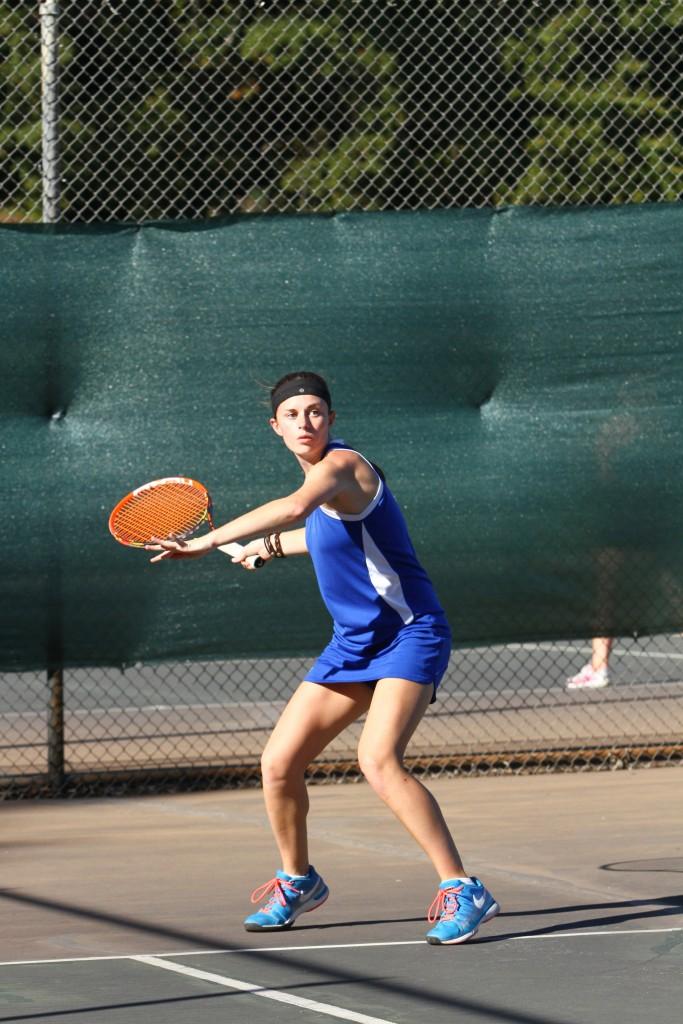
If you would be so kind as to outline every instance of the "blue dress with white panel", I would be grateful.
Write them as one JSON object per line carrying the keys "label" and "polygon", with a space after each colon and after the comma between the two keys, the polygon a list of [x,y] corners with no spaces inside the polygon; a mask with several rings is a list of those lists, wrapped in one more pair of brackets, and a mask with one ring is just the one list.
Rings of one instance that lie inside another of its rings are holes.
{"label": "blue dress with white panel", "polygon": [[[366,508],[361,514],[344,514],[321,505],[307,518],[305,526],[307,547],[313,562],[321,595],[334,621],[332,639],[305,677],[308,681],[320,683],[373,683],[382,678],[402,678],[433,686],[434,695],[448,664],[452,641],[449,626],[430,579],[418,560],[402,512],[386,483],[377,473],[377,491]],[[340,439],[329,442],[326,452],[337,450],[353,450]]]}

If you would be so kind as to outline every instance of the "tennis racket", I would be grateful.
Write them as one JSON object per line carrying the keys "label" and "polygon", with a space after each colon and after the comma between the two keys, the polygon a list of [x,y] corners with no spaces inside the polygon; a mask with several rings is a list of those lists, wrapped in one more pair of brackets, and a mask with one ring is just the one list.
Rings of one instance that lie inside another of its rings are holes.
{"label": "tennis racket", "polygon": [[[172,477],[150,482],[139,487],[122,499],[113,510],[109,519],[109,529],[114,538],[123,545],[142,548],[154,538],[175,539],[185,539],[206,523],[210,529],[214,528],[211,498],[206,488],[200,483],[190,478]],[[244,548],[239,543],[228,543],[217,548],[230,557],[238,556]],[[258,556],[252,556],[247,560],[249,565],[259,569],[265,562]]]}

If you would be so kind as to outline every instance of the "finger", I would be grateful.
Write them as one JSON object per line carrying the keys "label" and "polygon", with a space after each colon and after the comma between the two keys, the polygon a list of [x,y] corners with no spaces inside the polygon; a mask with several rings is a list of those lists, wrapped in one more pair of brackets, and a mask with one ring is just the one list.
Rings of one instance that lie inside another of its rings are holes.
{"label": "finger", "polygon": [[171,538],[150,538],[150,542],[144,546],[150,550],[154,550],[177,551],[183,549],[186,545]]}
{"label": "finger", "polygon": [[175,534],[171,534],[167,539],[168,542],[176,544],[179,547],[186,547],[187,543],[186,539],[181,535]]}
{"label": "finger", "polygon": [[172,556],[172,553],[168,551],[163,551],[162,553],[150,559],[150,563],[155,563]]}

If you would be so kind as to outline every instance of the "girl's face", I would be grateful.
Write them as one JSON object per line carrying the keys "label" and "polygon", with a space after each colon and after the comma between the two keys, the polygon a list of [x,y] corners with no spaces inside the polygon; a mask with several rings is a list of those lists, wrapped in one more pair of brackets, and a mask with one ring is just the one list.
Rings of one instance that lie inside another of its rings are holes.
{"label": "girl's face", "polygon": [[329,438],[329,431],[334,421],[335,413],[329,410],[324,400],[312,395],[300,395],[285,400],[278,406],[275,417],[270,420],[271,427],[283,440],[287,448],[304,462],[311,463],[317,462],[321,457]]}

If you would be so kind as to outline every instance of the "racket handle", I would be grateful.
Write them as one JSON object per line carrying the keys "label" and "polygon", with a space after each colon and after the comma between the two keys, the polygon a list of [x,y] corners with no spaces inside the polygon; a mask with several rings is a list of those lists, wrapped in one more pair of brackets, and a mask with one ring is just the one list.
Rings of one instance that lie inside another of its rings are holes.
{"label": "racket handle", "polygon": [[[240,555],[244,547],[236,542],[232,542],[218,547],[218,549],[230,557],[234,557]],[[265,564],[263,559],[259,556],[256,555],[248,557],[247,564],[254,568],[260,568]]]}

